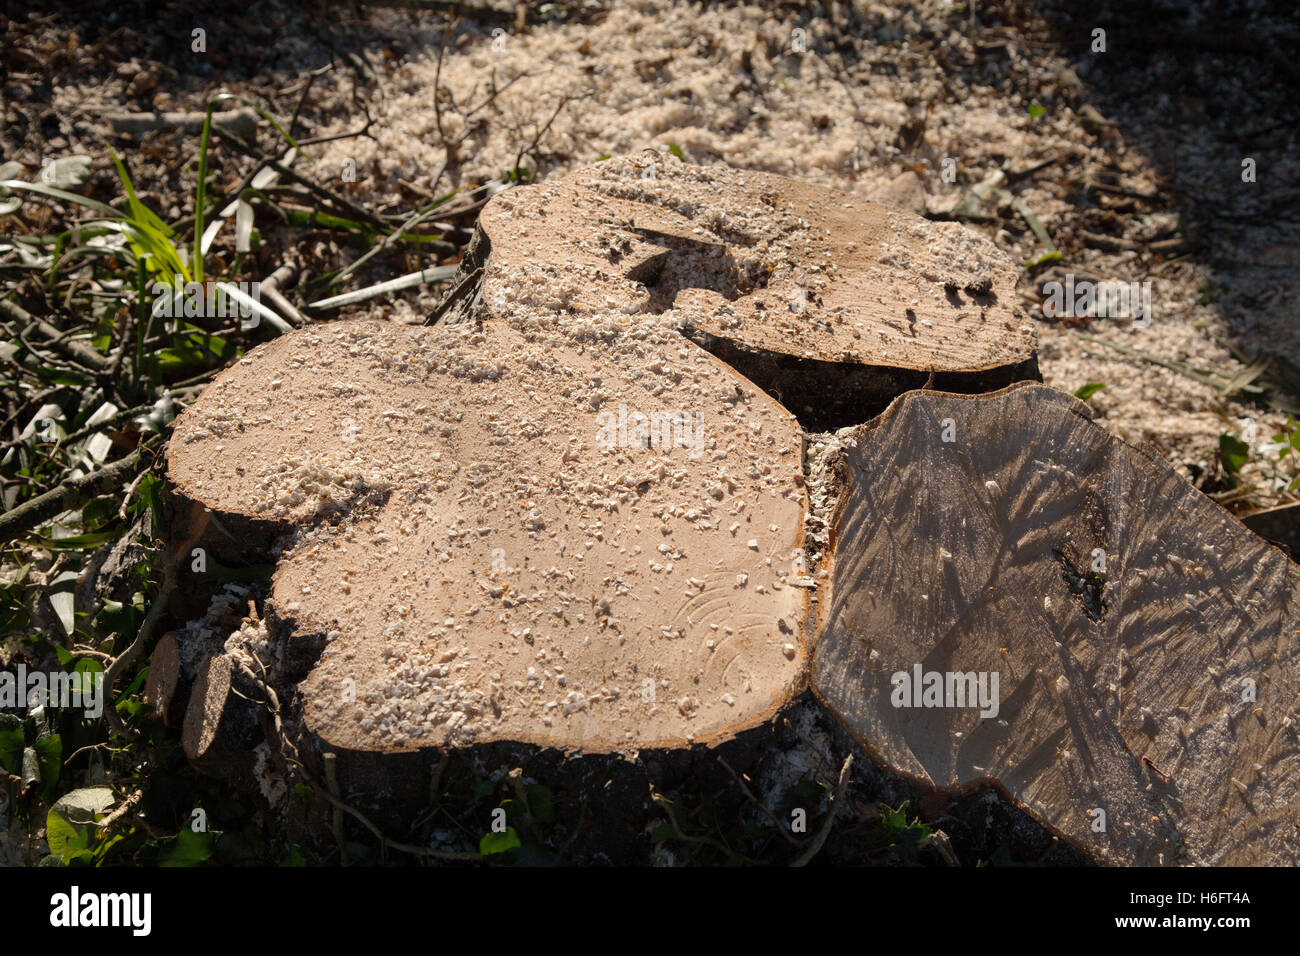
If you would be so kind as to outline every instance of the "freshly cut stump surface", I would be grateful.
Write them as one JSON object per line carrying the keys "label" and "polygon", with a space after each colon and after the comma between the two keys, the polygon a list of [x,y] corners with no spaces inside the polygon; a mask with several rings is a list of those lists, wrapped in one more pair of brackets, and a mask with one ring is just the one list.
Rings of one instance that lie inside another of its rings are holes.
{"label": "freshly cut stump surface", "polygon": [[[979,397],[912,391],[854,436],[840,463],[844,487],[833,525],[829,595],[823,595],[812,681],[816,693],[875,755],[901,772],[945,790],[995,781],[1042,822],[1106,862],[1130,864],[1297,864],[1300,854],[1300,569],[1177,476],[1163,461],[1119,441],[1091,422],[1086,405],[1043,386],[1029,385]],[[987,716],[955,693],[974,685],[953,680],[951,698],[923,693],[931,674],[999,675],[998,713]],[[922,692],[906,687],[896,675],[914,677],[920,669]]]}
{"label": "freshly cut stump surface", "polygon": [[181,494],[220,514],[287,524],[299,530],[274,575],[270,606],[287,672],[311,670],[299,686],[307,728],[328,746],[375,753],[510,739],[595,753],[713,741],[763,722],[802,689],[807,653],[803,631],[809,596],[800,579],[806,498],[801,469],[801,434],[792,416],[760,390],[669,328],[596,317],[562,334],[541,318],[522,331],[503,323],[416,328],[374,321],[339,322],[294,332],[260,347],[222,374],[177,423],[169,448],[170,478]]}
{"label": "freshly cut stump surface", "polygon": [[991,390],[1037,375],[1035,330],[1015,304],[1016,265],[993,243],[955,223],[931,222],[903,209],[778,176],[715,165],[701,168],[649,150],[641,155],[611,159],[543,184],[512,189],[495,197],[481,213],[479,241],[465,264],[466,272],[482,268],[481,281],[458,317],[507,316],[520,307],[583,314],[612,309],[632,314],[669,313],[687,334],[783,401],[809,428],[820,429],[864,422],[904,390],[926,385],[965,392]]}

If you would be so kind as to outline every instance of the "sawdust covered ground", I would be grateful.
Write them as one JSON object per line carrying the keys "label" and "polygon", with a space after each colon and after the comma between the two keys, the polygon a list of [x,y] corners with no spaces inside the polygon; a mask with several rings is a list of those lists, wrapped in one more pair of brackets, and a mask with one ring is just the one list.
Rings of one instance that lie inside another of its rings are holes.
{"label": "sawdust covered ground", "polygon": [[[910,169],[921,179],[931,215],[943,215],[972,187],[1001,169],[1009,181],[964,217],[1023,265],[1050,251],[1021,213],[1028,209],[1041,223],[1061,259],[1021,275],[1022,304],[1037,320],[1046,383],[1071,391],[1091,381],[1106,384],[1090,400],[1107,427],[1131,441],[1148,442],[1207,492],[1224,488],[1216,453],[1221,432],[1244,434],[1264,459],[1286,413],[1229,399],[1221,386],[1248,369],[1240,357],[1300,361],[1300,332],[1292,312],[1300,252],[1297,218],[1295,70],[1281,53],[1295,33],[1282,4],[1119,4],[1087,18],[1062,3],[981,5],[975,16],[942,2],[871,4],[866,11],[835,3],[814,11],[792,4],[703,6],[662,0],[625,3],[565,5],[521,30],[510,12],[459,21],[450,35],[439,12],[334,6],[323,20],[309,5],[261,4],[241,17],[210,58],[192,71],[133,59],[106,72],[91,66],[49,86],[53,114],[64,119],[66,148],[92,150],[98,113],[110,108],[197,108],[220,88],[244,89],[295,111],[314,136],[367,129],[367,134],[313,147],[313,171],[358,201],[381,209],[414,208],[429,196],[487,181],[518,166],[549,177],[606,155],[651,147],[679,149],[689,161],[767,170],[865,194]],[[1044,284],[1068,278],[1150,284],[1151,320],[1145,328],[1124,317],[1043,317]],[[1275,466],[1246,465],[1254,505],[1277,503],[1295,472],[1288,459]],[[370,310],[416,320],[443,290],[435,286]],[[1256,182],[1242,182],[1245,159],[1254,160]],[[307,73],[342,52],[310,85]],[[342,184],[342,170],[355,164],[357,183]],[[1094,52],[1098,27],[1105,30],[1105,52]],[[1224,23],[1250,41],[1236,43]]]}
{"label": "sawdust covered ground", "polygon": [[[1089,381],[1106,383],[1091,401],[1108,427],[1131,441],[1150,442],[1190,478],[1212,480],[1219,434],[1228,430],[1269,443],[1287,416],[1228,399],[1213,384],[1079,337],[1080,331],[1158,360],[1185,363],[1220,384],[1246,368],[1225,346],[1230,342],[1248,357],[1277,354],[1300,361],[1300,333],[1293,307],[1299,247],[1296,223],[1294,114],[1271,59],[1197,48],[1196,18],[1097,20],[1108,25],[1106,53],[1092,53],[1092,23],[982,8],[974,26],[945,3],[873,5],[870,13],[811,20],[764,4],[710,8],[642,0],[580,22],[554,23],[517,33],[500,26],[458,32],[441,59],[442,109],[430,109],[443,35],[438,23],[396,14],[375,17],[409,51],[394,64],[371,52],[379,79],[373,92],[374,139],[334,142],[322,156],[326,168],[355,160],[378,196],[446,170],[453,184],[477,183],[509,168],[534,141],[524,160],[550,176],[608,154],[675,145],[692,161],[766,170],[866,194],[907,169],[920,175],[931,214],[946,211],[966,190],[1000,168],[1010,175],[1010,192],[1039,218],[1062,258],[1055,266],[1021,277],[1022,304],[1037,318],[1046,383],[1072,392]],[[1068,277],[1150,285],[1150,327],[1123,318],[1043,318],[1043,284]],[[995,198],[978,206],[971,222],[1023,264],[1049,251],[1008,200]],[[1293,472],[1284,462],[1275,481],[1256,474],[1261,501],[1275,500]],[[1152,46],[1174,30],[1187,34],[1186,43]],[[1245,158],[1255,159],[1257,182],[1242,182]],[[1277,26],[1258,14],[1253,21],[1261,33]],[[944,164],[950,158],[957,182],[945,183]],[[343,116],[331,128],[343,132],[355,118]],[[447,138],[462,141],[452,154],[440,145]]]}
{"label": "sawdust covered ground", "polygon": [[[1251,372],[1230,350],[1273,359],[1261,377],[1276,375],[1282,359],[1300,363],[1300,329],[1293,316],[1299,259],[1296,70],[1286,55],[1299,45],[1292,13],[1282,3],[1113,3],[1086,18],[1065,1],[979,3],[976,13],[943,3],[876,3],[854,12],[847,5],[628,3],[563,4],[553,16],[518,29],[512,13],[460,21],[448,37],[440,13],[269,1],[234,10],[212,3],[155,14],[144,0],[95,1],[75,17],[33,6],[6,23],[0,160],[16,159],[34,174],[45,156],[86,153],[97,158],[93,194],[106,201],[120,194],[105,147],[127,154],[142,197],[171,221],[189,212],[197,139],[159,134],[133,141],[110,134],[101,116],[106,109],[201,109],[213,94],[228,89],[262,101],[305,136],[367,132],[307,149],[314,161],[304,172],[362,205],[387,212],[412,210],[454,187],[473,187],[519,165],[544,179],[610,154],[672,146],[690,161],[766,170],[867,195],[909,170],[919,178],[930,214],[942,217],[973,187],[1001,169],[1009,193],[972,206],[964,220],[1024,265],[1048,251],[1021,211],[1035,214],[1062,258],[1021,276],[1022,305],[1036,320],[1047,384],[1071,391],[1088,382],[1106,383],[1090,400],[1106,427],[1132,441],[1149,442],[1207,492],[1224,488],[1215,457],[1220,433],[1249,429],[1264,446],[1287,418],[1284,412],[1228,399],[1215,385]],[[1066,277],[1151,283],[1151,324],[1085,316],[1050,321],[1040,311],[1043,284]],[[281,231],[260,211],[256,274],[265,275],[287,258],[319,274],[360,254],[327,234]],[[762,774],[765,793],[782,794],[804,778],[819,746],[783,750]],[[444,290],[431,288],[347,311],[421,320]],[[1246,466],[1254,505],[1277,503],[1295,470],[1288,458],[1273,477],[1259,463]],[[402,250],[377,257],[356,277],[358,286],[435,263]],[[249,161],[219,150],[211,165],[223,193],[243,179]],[[989,830],[996,795],[967,800],[971,832]],[[209,56],[193,56],[186,40],[200,19],[209,32]],[[796,728],[821,744],[806,707],[796,715]],[[983,837],[968,836],[959,850],[983,853]],[[1096,28],[1106,29],[1106,52],[1091,51]],[[1243,163],[1250,159],[1256,182],[1242,181]],[[1128,353],[1080,337],[1080,332],[1127,349]],[[13,853],[0,834],[0,861]]]}

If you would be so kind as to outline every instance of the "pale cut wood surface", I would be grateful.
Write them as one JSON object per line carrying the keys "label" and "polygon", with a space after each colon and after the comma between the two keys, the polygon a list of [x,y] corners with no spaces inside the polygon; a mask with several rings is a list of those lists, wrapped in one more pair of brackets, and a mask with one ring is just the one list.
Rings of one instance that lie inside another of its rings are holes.
{"label": "pale cut wood surface", "polygon": [[[282,336],[223,373],[178,421],[169,447],[169,477],[178,495],[222,515],[287,523],[299,530],[274,575],[269,614],[287,674],[311,672],[299,686],[307,728],[331,748],[388,752],[512,739],[596,753],[714,741],[763,722],[803,688],[808,592],[797,585],[806,501],[801,469],[801,435],[792,417],[765,394],[674,331],[646,327],[584,343],[551,331],[526,335],[500,322],[422,329],[370,320],[320,325]],[[661,415],[657,438],[634,433],[637,415]],[[681,414],[667,441],[662,424]]]}
{"label": "pale cut wood surface", "polygon": [[975,393],[1038,377],[1034,326],[1015,304],[1016,265],[989,240],[955,223],[930,222],[902,208],[769,174],[721,166],[695,166],[649,151],[640,155],[613,158],[539,185],[515,188],[497,195],[485,208],[461,277],[476,286],[441,318],[448,321],[487,316],[509,318],[521,309],[583,316],[609,310],[635,315],[666,315],[696,341],[777,397],[813,430],[861,423],[882,410],[897,393],[925,385]]}

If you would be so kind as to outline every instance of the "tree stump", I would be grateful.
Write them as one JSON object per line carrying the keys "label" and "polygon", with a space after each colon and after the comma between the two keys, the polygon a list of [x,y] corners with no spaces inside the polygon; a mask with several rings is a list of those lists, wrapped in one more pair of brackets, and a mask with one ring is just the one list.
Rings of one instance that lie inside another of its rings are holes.
{"label": "tree stump", "polygon": [[193,685],[182,730],[182,744],[187,757],[201,772],[246,786],[253,784],[254,748],[262,739],[259,701],[261,696],[255,684],[247,679],[226,654],[217,654],[206,661]]}
{"label": "tree stump", "polygon": [[363,320],[320,326],[277,339],[222,375],[177,425],[171,447],[176,484],[203,506],[244,519],[293,523],[301,532],[275,572],[269,609],[292,673],[312,672],[300,686],[307,725],[330,748],[389,751],[513,739],[591,752],[709,742],[765,721],[801,689],[808,593],[799,569],[806,503],[801,470],[801,435],[792,417],[765,394],[675,332],[648,325],[587,341],[518,331],[504,324],[421,329]]}
{"label": "tree stump", "polygon": [[[367,320],[322,324],[283,335],[224,371],[176,423],[167,451],[173,542],[211,541],[232,556],[277,562],[266,610],[279,693],[304,731],[304,758],[333,751],[341,787],[417,797],[436,749],[535,746],[584,755],[643,752],[682,756],[762,726],[808,687],[880,762],[941,792],[995,784],[1052,830],[1106,863],[1296,863],[1298,569],[1150,455],[1111,438],[1075,399],[1034,383],[966,396],[1036,375],[1033,332],[1014,307],[1014,269],[991,244],[951,225],[763,174],[687,166],[653,155],[609,161],[544,185],[511,190],[490,202],[434,328]],[[250,731],[245,714],[228,714],[230,659],[214,657],[191,698],[184,739],[195,760]],[[790,407],[807,427],[849,422],[857,429],[816,437],[812,456]]]}
{"label": "tree stump", "polygon": [[911,388],[931,387],[960,392],[983,392],[1038,376],[1033,325],[1015,304],[1016,265],[991,242],[955,223],[930,222],[906,210],[781,177],[722,166],[692,166],[649,149],[639,156],[614,158],[539,185],[515,188],[498,195],[485,207],[457,283],[459,299],[441,318],[448,322],[515,316],[520,308],[585,315],[613,310],[632,315],[665,315],[684,333],[784,403],[812,431],[859,424],[882,411],[895,396]]}
{"label": "tree stump", "polygon": [[174,700],[181,675],[181,657],[176,633],[169,631],[162,636],[155,646],[150,660],[143,698],[152,712],[168,726],[172,725],[178,715]]}
{"label": "tree stump", "polygon": [[[945,791],[995,782],[1039,820],[1103,861],[1130,865],[1300,863],[1296,802],[1300,775],[1300,569],[1180,478],[1163,460],[1125,444],[1091,422],[1087,405],[1044,386],[1026,385],[979,398],[913,391],[848,439],[839,464],[843,485],[832,529],[829,596],[822,598],[813,691],[875,756],[898,771]],[[989,707],[980,694],[996,676]]]}

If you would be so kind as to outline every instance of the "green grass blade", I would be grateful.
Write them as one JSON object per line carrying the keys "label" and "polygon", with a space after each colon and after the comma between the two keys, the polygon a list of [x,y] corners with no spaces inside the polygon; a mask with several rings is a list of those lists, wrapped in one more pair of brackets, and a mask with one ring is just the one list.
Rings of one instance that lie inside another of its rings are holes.
{"label": "green grass blade", "polygon": [[122,212],[108,205],[86,197],[40,183],[30,183],[18,180],[0,181],[0,189],[18,189],[33,192],[63,201],[78,204],[93,209],[102,214],[114,217],[122,217]]}

